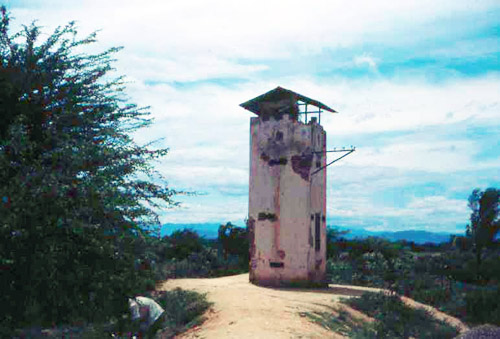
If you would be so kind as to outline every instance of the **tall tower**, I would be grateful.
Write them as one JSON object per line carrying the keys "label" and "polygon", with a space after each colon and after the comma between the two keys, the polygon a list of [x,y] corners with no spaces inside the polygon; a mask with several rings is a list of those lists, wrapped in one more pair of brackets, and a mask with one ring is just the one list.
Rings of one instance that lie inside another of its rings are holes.
{"label": "tall tower", "polygon": [[248,227],[250,236],[250,281],[259,285],[275,286],[290,285],[325,285],[326,251],[326,134],[320,124],[321,110],[336,112],[320,102],[283,88],[277,88],[239,105],[256,114],[250,121],[250,166]]}

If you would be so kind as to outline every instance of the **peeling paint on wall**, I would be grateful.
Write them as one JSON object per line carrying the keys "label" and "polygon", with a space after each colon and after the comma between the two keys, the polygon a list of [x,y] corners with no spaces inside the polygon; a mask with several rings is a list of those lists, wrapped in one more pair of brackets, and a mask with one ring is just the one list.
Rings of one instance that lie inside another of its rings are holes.
{"label": "peeling paint on wall", "polygon": [[255,221],[251,216],[247,221],[247,226],[249,238],[249,257],[252,258],[255,256],[256,249],[255,242]]}
{"label": "peeling paint on wall", "polygon": [[282,165],[286,165],[288,161],[286,157],[280,157],[280,158],[276,160],[274,159],[270,159],[268,162],[269,166]]}
{"label": "peeling paint on wall", "polygon": [[276,215],[273,213],[260,212],[258,215],[258,220],[262,221],[263,220],[268,220],[272,222],[276,221],[277,219]]}
{"label": "peeling paint on wall", "polygon": [[313,156],[312,154],[308,154],[304,155],[294,155],[291,159],[293,171],[301,176],[304,180],[308,181],[309,179],[310,168],[311,168]]}

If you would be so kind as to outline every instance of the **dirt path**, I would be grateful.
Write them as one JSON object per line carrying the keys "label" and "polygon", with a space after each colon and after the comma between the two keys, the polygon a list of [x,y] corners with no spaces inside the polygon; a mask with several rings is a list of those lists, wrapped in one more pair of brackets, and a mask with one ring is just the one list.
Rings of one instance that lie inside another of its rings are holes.
{"label": "dirt path", "polygon": [[[347,311],[353,316],[368,321],[373,321],[365,315],[338,302],[340,297],[360,296],[364,291],[377,291],[379,289],[353,286],[329,285],[329,289],[279,289],[259,287],[249,283],[248,274],[227,277],[206,279],[175,279],[164,282],[159,286],[159,290],[169,290],[178,287],[208,294],[208,300],[214,303],[213,308],[206,314],[207,319],[204,324],[183,334],[180,338],[345,338],[341,335],[333,333],[326,329],[312,322],[306,317],[301,316],[300,312],[315,311],[326,311],[333,312],[332,307],[342,308]],[[454,325],[460,327],[464,331],[469,329],[458,320],[434,309],[430,308],[438,318],[445,319]],[[430,307],[418,303],[408,298],[404,298],[405,302],[414,307]]]}

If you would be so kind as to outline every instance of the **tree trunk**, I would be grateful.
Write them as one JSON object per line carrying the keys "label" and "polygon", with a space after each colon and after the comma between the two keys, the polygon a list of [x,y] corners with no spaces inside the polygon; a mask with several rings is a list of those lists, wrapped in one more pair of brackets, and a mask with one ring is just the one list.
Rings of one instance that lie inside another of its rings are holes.
{"label": "tree trunk", "polygon": [[482,246],[481,248],[480,246],[476,248],[476,274],[478,280],[479,278],[479,274],[481,262],[481,258]]}

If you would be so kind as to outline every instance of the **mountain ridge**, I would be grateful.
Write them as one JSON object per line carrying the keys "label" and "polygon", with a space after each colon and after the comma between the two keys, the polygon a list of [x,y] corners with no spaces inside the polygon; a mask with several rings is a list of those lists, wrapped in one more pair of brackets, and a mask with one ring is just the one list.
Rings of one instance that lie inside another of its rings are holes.
{"label": "mountain ridge", "polygon": [[[349,233],[344,236],[347,239],[353,239],[358,238],[363,239],[371,236],[383,238],[392,241],[404,240],[411,241],[417,244],[422,244],[426,242],[434,243],[436,244],[449,241],[451,235],[464,235],[462,234],[450,233],[446,232],[432,232],[421,230],[405,230],[390,232],[392,231],[369,231],[362,228],[350,228],[342,226],[332,225],[327,226],[333,228],[343,231],[349,229]],[[213,239],[218,237],[218,229],[221,223],[166,223],[162,225],[160,235],[162,236],[169,235],[176,230],[191,229],[195,231],[201,236],[208,239]],[[238,227],[245,227],[235,223],[234,225]]]}

